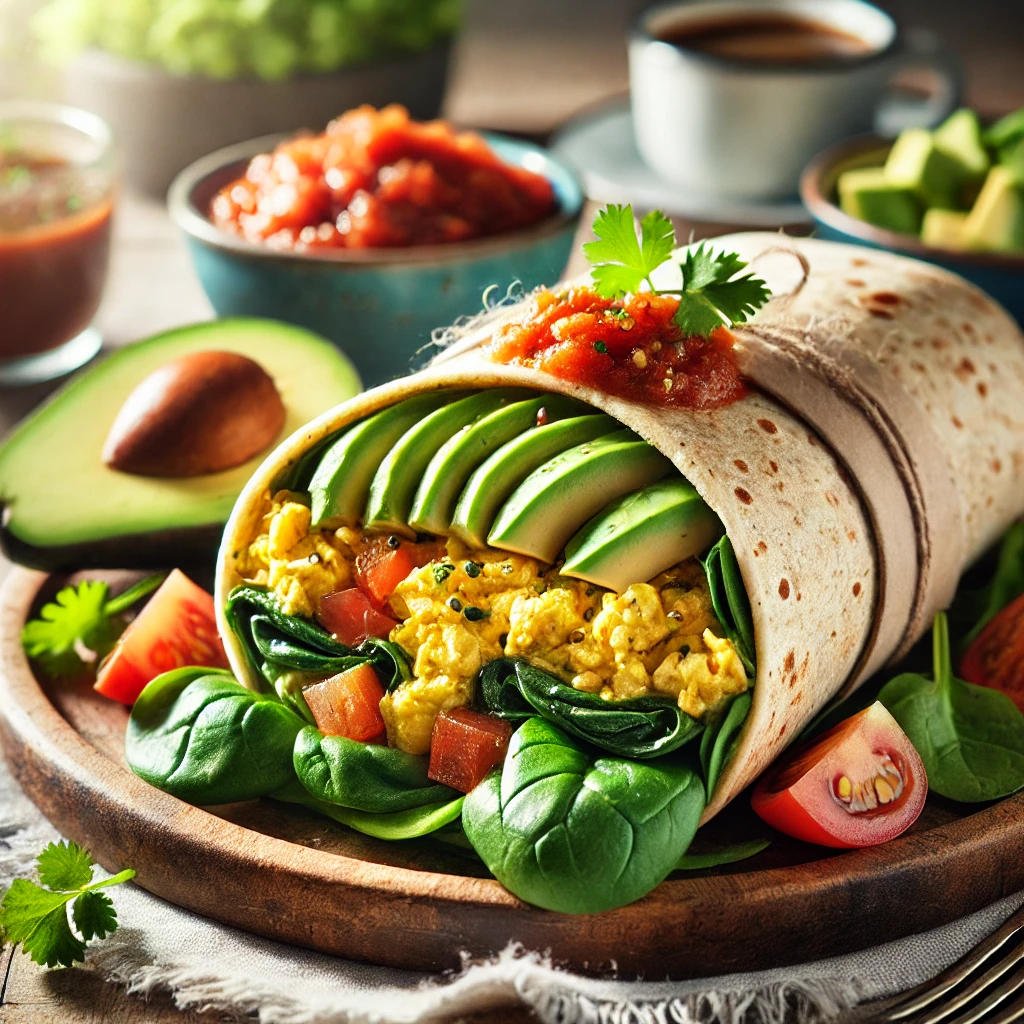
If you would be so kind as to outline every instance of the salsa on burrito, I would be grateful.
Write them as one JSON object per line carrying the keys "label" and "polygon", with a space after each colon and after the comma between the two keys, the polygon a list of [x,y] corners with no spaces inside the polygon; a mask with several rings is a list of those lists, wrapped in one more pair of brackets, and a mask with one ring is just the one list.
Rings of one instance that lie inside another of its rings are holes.
{"label": "salsa on burrito", "polygon": [[360,249],[444,244],[503,233],[530,225],[555,213],[556,204],[552,186],[545,176],[503,162],[477,133],[457,131],[445,121],[414,122],[403,107],[392,105],[378,111],[369,105],[347,112],[329,124],[323,134],[296,138],[252,159],[244,176],[224,187],[211,201],[210,218],[217,227],[251,241],[284,250]]}

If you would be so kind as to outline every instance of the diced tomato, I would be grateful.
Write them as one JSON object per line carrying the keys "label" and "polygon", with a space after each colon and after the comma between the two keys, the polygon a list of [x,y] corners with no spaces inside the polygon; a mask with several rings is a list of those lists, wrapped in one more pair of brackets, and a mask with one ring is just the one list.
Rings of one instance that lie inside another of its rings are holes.
{"label": "diced tomato", "polygon": [[378,607],[383,607],[398,585],[406,579],[414,569],[423,566],[444,554],[443,543],[432,541],[416,544],[393,537],[381,537],[374,541],[357,556],[355,565],[357,585],[371,597]]}
{"label": "diced tomato", "polygon": [[885,842],[904,832],[917,818],[923,808],[928,787],[924,766],[910,742],[893,717],[879,701],[847,719],[803,749],[799,749],[767,773],[756,786],[752,800],[753,809],[767,823],[782,832],[811,843],[840,848],[856,848]]}
{"label": "diced tomato", "polygon": [[967,649],[960,666],[960,677],[969,682],[1001,690],[1024,712],[1024,596],[1021,596],[1002,609],[985,627]]}
{"label": "diced tomato", "polygon": [[303,695],[321,733],[325,735],[336,735],[363,742],[379,739],[384,733],[385,723],[378,707],[385,693],[371,664],[363,664],[322,681],[303,688]]}
{"label": "diced tomato", "polygon": [[134,704],[145,685],[166,671],[186,666],[230,667],[217,630],[213,597],[178,570],[174,570],[150,599],[99,667],[95,689],[103,695],[126,704]]}
{"label": "diced tomato", "polygon": [[433,727],[428,774],[430,779],[466,793],[476,787],[494,767],[503,762],[513,729],[508,722],[462,707],[441,711]]}
{"label": "diced tomato", "polygon": [[356,646],[368,637],[386,638],[399,622],[377,609],[366,594],[357,587],[327,595],[320,600],[316,618],[339,642],[351,647]]}

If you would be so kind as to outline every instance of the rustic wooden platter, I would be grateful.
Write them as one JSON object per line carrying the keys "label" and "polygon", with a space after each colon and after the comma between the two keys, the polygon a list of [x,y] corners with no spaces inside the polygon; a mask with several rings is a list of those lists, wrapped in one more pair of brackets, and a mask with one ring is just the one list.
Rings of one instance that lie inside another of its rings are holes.
{"label": "rustic wooden platter", "polygon": [[[963,808],[932,797],[913,831],[884,846],[836,854],[780,837],[756,859],[700,873],[676,874],[641,901],[616,911],[584,917],[555,914],[524,905],[488,876],[478,861],[435,842],[380,843],[308,813],[265,801],[207,809],[194,808],[143,783],[126,768],[122,750],[127,710],[95,695],[88,685],[56,687],[36,680],[20,648],[20,629],[34,607],[64,581],[15,569],[0,594],[0,740],[16,778],[49,819],[68,837],[88,846],[107,870],[134,867],[140,885],[177,905],[256,934],[344,957],[405,968],[433,970],[458,967],[462,950],[479,957],[500,950],[511,940],[551,954],[555,961],[584,972],[680,978],[779,966],[849,952],[944,924],[1024,887],[1024,793],[966,815]],[[765,833],[742,796],[702,832],[694,851]]]}

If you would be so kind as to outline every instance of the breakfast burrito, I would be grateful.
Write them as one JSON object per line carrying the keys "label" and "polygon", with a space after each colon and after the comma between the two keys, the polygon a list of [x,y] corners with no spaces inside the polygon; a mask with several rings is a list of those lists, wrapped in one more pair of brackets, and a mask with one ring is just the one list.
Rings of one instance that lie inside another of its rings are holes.
{"label": "breakfast burrito", "polygon": [[[971,285],[930,265],[858,248],[756,233],[711,240],[759,269],[773,296],[752,318],[693,342],[672,321],[678,301],[654,287],[608,300],[583,280],[540,290],[460,331],[426,369],[345,402],[291,437],[259,469],[239,498],[226,531],[218,565],[216,603],[231,666],[249,689],[277,695],[324,737],[338,731],[432,763],[455,750],[470,790],[479,779],[469,762],[511,722],[516,758],[551,742],[550,726],[578,748],[641,767],[701,759],[706,788],[698,815],[707,820],[761,773],[820,710],[912,645],[950,598],[960,573],[1024,508],[1024,337],[1005,313]],[[329,685],[361,657],[381,679],[380,699]],[[471,792],[462,817],[468,831],[481,832],[479,801]],[[319,769],[342,787],[345,773],[318,747]],[[360,700],[377,704],[360,735]],[[506,810],[517,795],[497,781]]]}

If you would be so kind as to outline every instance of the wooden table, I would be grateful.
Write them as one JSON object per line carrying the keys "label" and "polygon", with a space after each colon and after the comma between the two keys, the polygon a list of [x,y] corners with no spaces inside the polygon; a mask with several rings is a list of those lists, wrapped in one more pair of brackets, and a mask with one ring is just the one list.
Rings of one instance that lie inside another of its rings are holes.
{"label": "wooden table", "polygon": [[[646,5],[642,0],[519,0],[515,5],[471,0],[467,33],[454,73],[447,114],[461,123],[542,135],[585,107],[626,91],[627,83],[624,36],[632,16]],[[210,317],[212,312],[193,273],[185,249],[159,204],[126,197],[119,210],[111,278],[99,323],[108,344],[117,346],[162,329]],[[166,995],[143,1002],[102,981],[87,967],[49,973],[8,948],[0,953],[0,1024],[80,1024],[102,1021],[114,1024],[196,1024],[221,1019],[219,1014],[178,1011]],[[967,71],[967,102],[992,115],[1024,104],[1024,4],[999,0],[975,0],[968,17],[960,0],[883,0],[883,5],[906,23],[933,25],[959,52]],[[53,389],[45,385],[14,392],[0,392],[0,432],[5,432]],[[485,1015],[494,1024],[511,1024],[532,1019],[524,1012]],[[710,225],[693,225],[697,237],[711,233]],[[690,225],[682,225],[682,237],[688,237]],[[0,558],[0,578],[7,570]]]}

